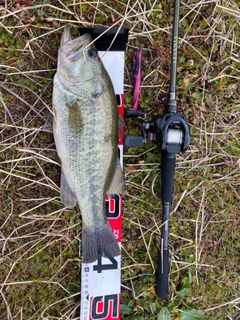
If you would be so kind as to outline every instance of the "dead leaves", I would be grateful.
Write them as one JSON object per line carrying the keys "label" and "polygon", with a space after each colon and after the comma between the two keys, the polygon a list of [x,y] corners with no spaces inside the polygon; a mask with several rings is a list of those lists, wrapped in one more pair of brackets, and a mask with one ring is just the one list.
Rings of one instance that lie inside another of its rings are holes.
{"label": "dead leaves", "polygon": [[30,0],[14,0],[13,2],[15,5],[15,9],[17,10],[21,9],[26,6],[30,6],[32,5],[32,1]]}

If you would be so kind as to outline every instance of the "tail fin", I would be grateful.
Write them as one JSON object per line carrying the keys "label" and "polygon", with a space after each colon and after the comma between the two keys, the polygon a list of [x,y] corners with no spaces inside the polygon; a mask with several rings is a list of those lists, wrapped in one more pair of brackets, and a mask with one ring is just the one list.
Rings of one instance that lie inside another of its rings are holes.
{"label": "tail fin", "polygon": [[83,223],[82,234],[82,254],[84,263],[90,263],[96,261],[98,258],[99,253],[104,257],[104,250],[107,250],[110,255],[114,257],[120,255],[120,249],[115,237],[108,222],[104,223],[106,224],[100,226],[96,228],[87,228]]}

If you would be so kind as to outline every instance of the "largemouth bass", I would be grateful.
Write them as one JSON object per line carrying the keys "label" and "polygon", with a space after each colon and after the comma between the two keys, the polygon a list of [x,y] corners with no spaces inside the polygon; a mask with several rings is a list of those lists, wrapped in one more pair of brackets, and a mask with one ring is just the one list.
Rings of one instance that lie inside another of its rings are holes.
{"label": "largemouth bass", "polygon": [[63,33],[59,50],[57,71],[54,77],[53,102],[53,126],[54,136],[57,152],[61,162],[61,172],[60,193],[61,201],[67,208],[74,208],[78,202],[82,217],[82,250],[83,262],[88,263],[95,261],[101,253],[104,257],[106,250],[112,257],[120,254],[119,246],[108,222],[106,217],[105,200],[106,193],[111,194],[117,194],[122,193],[123,181],[123,176],[118,157],[117,143],[118,139],[118,116],[116,99],[111,81],[105,69],[89,34],[85,34],[73,40],[71,39],[70,26],[66,25]]}

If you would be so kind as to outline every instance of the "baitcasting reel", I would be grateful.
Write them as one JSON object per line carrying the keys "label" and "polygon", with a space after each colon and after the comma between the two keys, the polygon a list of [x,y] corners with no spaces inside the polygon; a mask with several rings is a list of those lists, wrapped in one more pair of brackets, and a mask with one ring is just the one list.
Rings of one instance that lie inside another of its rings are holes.
{"label": "baitcasting reel", "polygon": [[[148,122],[144,121],[139,126],[142,132],[142,136],[125,135],[123,142],[124,146],[129,147],[140,146],[148,141],[152,141],[156,143],[159,148],[161,152],[176,153],[185,151],[188,147],[190,143],[190,138],[189,129],[186,118],[182,114],[178,113],[167,113],[162,117],[158,117],[152,121]],[[135,117],[146,118],[146,114],[139,110],[125,110],[124,117],[126,118]]]}

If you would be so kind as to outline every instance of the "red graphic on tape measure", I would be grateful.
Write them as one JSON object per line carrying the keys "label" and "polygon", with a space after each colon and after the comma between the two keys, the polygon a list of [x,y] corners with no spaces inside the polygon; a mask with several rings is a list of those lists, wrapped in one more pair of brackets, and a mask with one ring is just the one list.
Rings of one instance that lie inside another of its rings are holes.
{"label": "red graphic on tape measure", "polygon": [[117,242],[121,242],[122,232],[122,214],[121,216],[122,208],[122,199],[121,195],[111,195],[111,197],[108,197],[106,194],[106,213],[107,217],[117,241]]}
{"label": "red graphic on tape measure", "polygon": [[118,319],[119,317],[119,313],[120,295],[118,294],[110,294],[110,295],[91,297],[90,298],[90,320],[104,319],[109,320]]}

